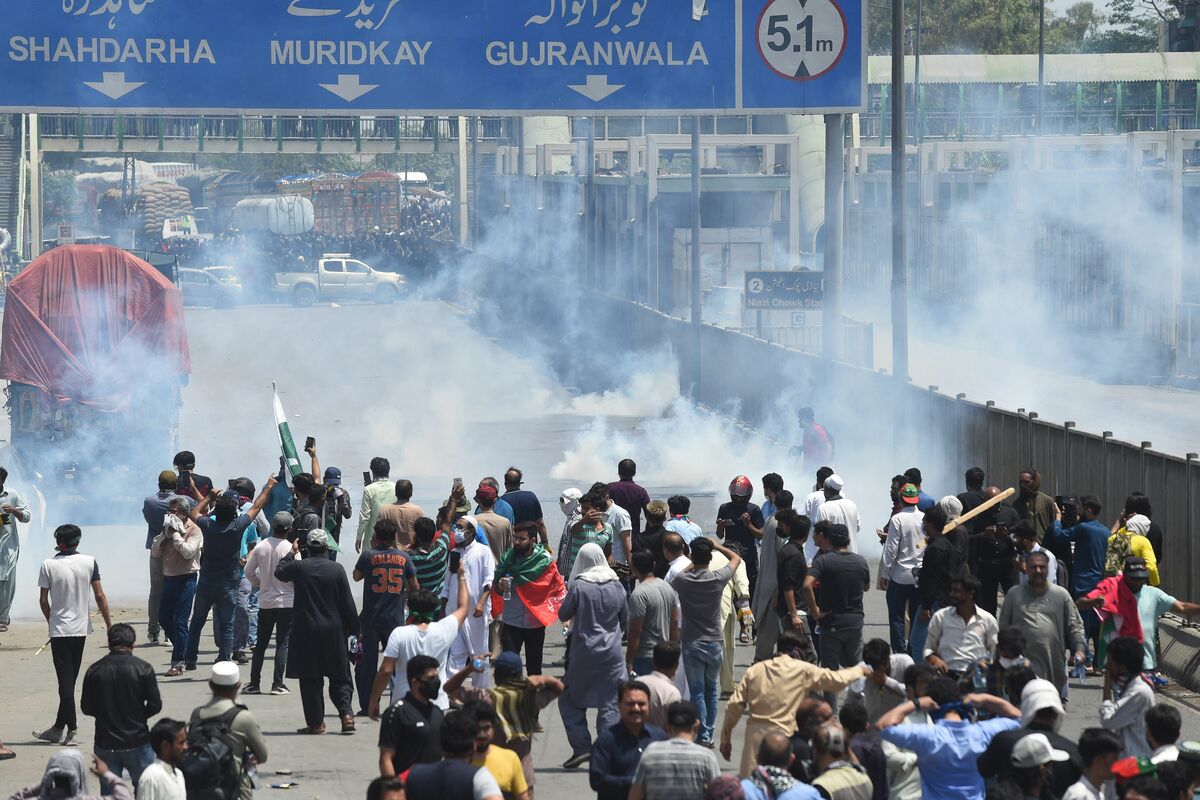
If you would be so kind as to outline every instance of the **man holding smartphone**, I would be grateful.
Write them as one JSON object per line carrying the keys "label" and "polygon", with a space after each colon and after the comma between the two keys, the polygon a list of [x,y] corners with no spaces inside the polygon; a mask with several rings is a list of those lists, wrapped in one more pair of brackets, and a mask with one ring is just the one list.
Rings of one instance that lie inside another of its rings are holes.
{"label": "man holding smartphone", "polygon": [[[374,532],[374,525],[378,518],[379,511],[383,506],[392,502],[395,497],[395,488],[389,477],[390,473],[390,462],[385,458],[377,456],[371,459],[369,474],[364,471],[364,487],[360,509],[360,519],[355,544],[355,551],[360,553],[367,535]],[[369,477],[370,481],[365,480]]]}

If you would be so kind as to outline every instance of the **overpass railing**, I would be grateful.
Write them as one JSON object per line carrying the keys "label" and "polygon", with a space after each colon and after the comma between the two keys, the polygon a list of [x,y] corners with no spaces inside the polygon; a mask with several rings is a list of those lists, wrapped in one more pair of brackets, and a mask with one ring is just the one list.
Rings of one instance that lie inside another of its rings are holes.
{"label": "overpass railing", "polygon": [[[75,140],[82,151],[90,140],[116,141],[119,150],[128,141],[158,143],[158,149],[165,149],[167,142],[192,141],[202,150],[206,140],[235,141],[242,145],[249,142],[273,143],[281,152],[288,141],[351,142],[396,143],[397,149],[402,142],[456,140],[459,135],[459,117],[266,115],[217,114],[213,115],[164,114],[156,115],[89,114],[41,114],[38,119],[41,139]],[[477,128],[480,140],[506,140],[509,134],[508,118],[484,117]]]}

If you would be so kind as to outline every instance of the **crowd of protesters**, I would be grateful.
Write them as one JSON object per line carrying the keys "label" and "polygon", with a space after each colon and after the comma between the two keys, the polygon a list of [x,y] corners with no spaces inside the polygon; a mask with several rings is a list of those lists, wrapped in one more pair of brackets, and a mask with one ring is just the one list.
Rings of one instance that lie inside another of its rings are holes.
{"label": "crowd of protesters", "polygon": [[[1038,471],[1024,470],[1012,499],[976,468],[966,471],[964,492],[935,499],[914,467],[893,477],[877,566],[858,553],[870,538],[844,478],[828,465],[816,469],[815,484],[796,495],[775,472],[761,477],[762,504],[753,502],[757,482],[739,474],[713,520],[693,520],[689,497],[654,498],[636,482],[637,466],[629,458],[617,464],[617,480],[564,490],[550,519],[516,467],[469,488],[457,479],[432,514],[413,503],[413,483],[393,477],[387,458],[375,457],[355,512],[338,467],[322,468],[312,439],[307,472],[280,469],[259,487],[243,476],[220,489],[183,450],[144,503],[150,584],[148,640],[171,645],[162,674],[134,654],[135,629],[111,622],[97,558],[80,552],[82,530],[67,524],[54,531],[57,553],[43,564],[38,584],[60,693],[56,719],[36,737],[60,745],[77,744],[76,692],[93,599],[105,621],[110,652],[84,674],[78,708],[97,721],[91,769],[107,795],[142,799],[253,795],[257,768],[268,759],[267,739],[238,695],[300,693],[303,736],[326,734],[326,693],[346,736],[365,718],[378,721],[378,775],[366,790],[368,798],[532,798],[537,774],[532,748],[543,708],[556,703],[571,751],[562,769],[583,769],[599,800],[771,798],[846,800],[1060,800],[1187,800],[1200,785],[1200,743],[1184,741],[1179,709],[1158,699],[1157,625],[1162,614],[1200,615],[1200,605],[1177,599],[1158,586],[1163,544],[1148,497],[1134,493],[1117,513],[1105,513],[1096,497],[1052,498],[1041,492]],[[164,716],[159,684],[199,669],[199,643],[211,617],[217,637],[217,655],[207,674],[213,699],[181,719]],[[13,797],[82,797],[89,791],[86,758],[70,748],[55,752],[42,781]],[[1063,736],[1069,672],[1103,677],[1103,703],[1076,740]],[[864,639],[865,592],[886,594],[888,638]],[[0,538],[30,516],[19,496],[0,487]],[[545,664],[546,638],[560,627],[567,643],[562,661]],[[733,670],[736,644],[754,646],[755,662],[739,676]],[[0,621],[6,623],[14,587],[0,581]],[[733,732],[744,722],[741,753],[733,753]]]}

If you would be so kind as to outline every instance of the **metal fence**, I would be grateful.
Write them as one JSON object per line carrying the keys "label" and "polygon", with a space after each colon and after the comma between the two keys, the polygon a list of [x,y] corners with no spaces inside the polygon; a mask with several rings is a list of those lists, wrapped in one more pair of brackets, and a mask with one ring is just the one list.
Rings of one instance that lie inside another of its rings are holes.
{"label": "metal fence", "polygon": [[[1155,520],[1163,527],[1165,556],[1159,567],[1163,585],[1182,598],[1200,595],[1193,511],[1200,496],[1200,469],[1195,452],[1181,458],[1155,451],[1149,442],[1131,443],[1115,440],[1110,432],[1081,432],[1072,422],[1057,424],[1040,419],[1034,410],[1005,410],[990,402],[981,403],[908,384],[900,385],[890,375],[840,363],[829,363],[816,356],[744,333],[707,324],[700,329],[701,373],[695,396],[702,403],[718,409],[735,409],[738,417],[750,425],[768,425],[773,408],[771,392],[762,392],[764,370],[823,392],[825,403],[841,403],[858,410],[860,423],[853,429],[840,432],[838,446],[843,452],[876,448],[886,441],[905,463],[939,465],[925,473],[928,485],[958,486],[966,469],[976,465],[1005,485],[1014,485],[1019,472],[1032,466],[1042,474],[1042,490],[1048,494],[1095,495],[1101,500],[1104,520],[1118,515],[1129,492],[1142,490],[1152,498]],[[692,386],[693,331],[688,322],[639,304],[606,295],[596,295],[596,303],[615,319],[606,329],[624,332],[631,347],[655,346],[668,341],[680,358],[681,386]],[[879,411],[878,398],[888,398],[887,413]],[[720,364],[720,369],[704,369],[705,364]]]}

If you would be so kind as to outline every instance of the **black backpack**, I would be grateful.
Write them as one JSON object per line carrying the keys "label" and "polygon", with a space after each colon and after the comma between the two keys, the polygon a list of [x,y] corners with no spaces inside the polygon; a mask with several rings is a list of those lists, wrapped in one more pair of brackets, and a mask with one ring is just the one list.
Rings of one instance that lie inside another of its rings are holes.
{"label": "black backpack", "polygon": [[201,720],[194,711],[188,727],[188,751],[179,767],[184,777],[189,800],[235,800],[240,794],[243,766],[244,746],[241,740],[230,732],[233,719],[247,707],[236,703],[233,708],[218,717]]}

